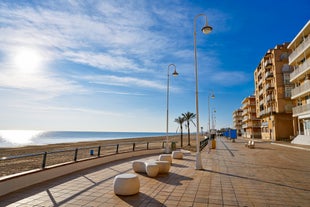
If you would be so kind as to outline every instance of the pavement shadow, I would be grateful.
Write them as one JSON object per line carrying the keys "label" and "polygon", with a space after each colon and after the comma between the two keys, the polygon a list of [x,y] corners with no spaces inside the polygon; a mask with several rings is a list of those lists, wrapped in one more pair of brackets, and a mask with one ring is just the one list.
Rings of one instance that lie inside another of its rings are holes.
{"label": "pavement shadow", "polygon": [[204,169],[203,171],[204,171],[217,174],[233,177],[247,180],[259,182],[269,184],[275,185],[283,187],[285,187],[297,190],[308,191],[310,192],[310,189],[299,188],[299,187],[287,185],[282,183],[270,182],[272,181],[267,181],[260,179],[252,177],[249,177],[237,175],[229,173],[227,173],[211,170]]}
{"label": "pavement shadow", "polygon": [[168,184],[177,186],[182,185],[182,181],[187,180],[193,180],[193,178],[192,178],[178,174],[171,172],[168,174],[160,174],[156,177],[153,179],[156,179],[161,182]]}
{"label": "pavement shadow", "polygon": [[181,168],[189,168],[189,166],[180,164],[172,163],[173,168],[174,167]]}
{"label": "pavement shadow", "polygon": [[118,197],[129,205],[132,206],[157,206],[166,207],[166,205],[165,205],[159,201],[154,198],[147,195],[145,193],[139,192],[139,193],[134,195],[128,196],[118,196]]}

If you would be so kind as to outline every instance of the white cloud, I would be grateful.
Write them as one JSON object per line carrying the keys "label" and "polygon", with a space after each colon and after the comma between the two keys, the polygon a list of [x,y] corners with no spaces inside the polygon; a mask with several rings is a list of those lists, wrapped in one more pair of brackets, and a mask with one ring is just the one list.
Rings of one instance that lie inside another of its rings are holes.
{"label": "white cloud", "polygon": [[89,81],[89,82],[97,84],[107,85],[120,86],[133,87],[150,88],[160,90],[162,90],[166,88],[166,85],[164,85],[156,81],[141,79],[133,77],[125,77],[109,75],[98,75],[94,76],[84,76],[81,78]]}
{"label": "white cloud", "polygon": [[132,71],[137,72],[141,72],[145,71],[144,69],[140,69],[138,65],[132,60],[127,58],[124,56],[113,56],[109,54],[96,53],[90,52],[74,52],[70,51],[68,52],[64,52],[63,55],[64,55],[70,60],[77,63],[82,63],[88,65],[105,70],[119,72],[124,72],[126,73]]}

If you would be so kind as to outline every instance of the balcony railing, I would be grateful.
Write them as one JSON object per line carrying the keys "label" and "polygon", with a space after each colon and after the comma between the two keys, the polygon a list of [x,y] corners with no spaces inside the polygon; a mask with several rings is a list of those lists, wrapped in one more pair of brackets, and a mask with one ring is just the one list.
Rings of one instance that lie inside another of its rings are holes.
{"label": "balcony railing", "polygon": [[272,78],[273,77],[273,73],[271,72],[266,72],[265,75],[265,79]]}
{"label": "balcony railing", "polygon": [[306,37],[308,38],[305,38],[303,42],[290,54],[289,59],[289,64],[291,65],[294,60],[302,53],[305,49],[306,48],[310,47],[310,36]]}
{"label": "balcony railing", "polygon": [[274,85],[272,84],[266,84],[265,90],[268,90],[274,88]]}
{"label": "balcony railing", "polygon": [[272,64],[272,63],[271,59],[266,60],[264,63],[265,68],[266,67]]}
{"label": "balcony railing", "polygon": [[295,80],[296,78],[300,76],[304,73],[305,73],[310,70],[310,58],[308,58],[305,62],[295,68],[294,70],[290,75],[290,80],[291,82]]}
{"label": "balcony railing", "polygon": [[291,95],[292,95],[291,98],[293,99],[297,98],[297,97],[309,92],[310,92],[310,80],[305,81],[301,86],[300,84],[300,86],[293,89],[292,88]]}
{"label": "balcony railing", "polygon": [[259,112],[259,116],[263,116],[265,114],[265,110],[263,110]]}
{"label": "balcony railing", "polygon": [[268,95],[266,98],[267,102],[272,101],[273,100],[273,96],[272,95]]}
{"label": "balcony railing", "polygon": [[307,105],[301,105],[293,108],[293,116],[295,117],[306,113],[310,114],[310,104],[305,104]]}

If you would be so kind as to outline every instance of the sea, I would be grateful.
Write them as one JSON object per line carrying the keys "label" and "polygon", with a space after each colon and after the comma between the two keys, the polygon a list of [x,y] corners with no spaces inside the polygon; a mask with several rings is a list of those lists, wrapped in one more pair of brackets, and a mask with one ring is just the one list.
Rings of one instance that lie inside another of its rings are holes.
{"label": "sea", "polygon": [[[160,136],[164,136],[167,134],[163,132],[106,132],[84,131],[50,131],[28,130],[0,130],[0,148],[9,147],[19,147],[33,145],[41,145],[52,144],[65,143],[87,141],[110,140],[118,139],[131,138],[154,137]],[[175,135],[175,133],[169,133],[169,135]]]}

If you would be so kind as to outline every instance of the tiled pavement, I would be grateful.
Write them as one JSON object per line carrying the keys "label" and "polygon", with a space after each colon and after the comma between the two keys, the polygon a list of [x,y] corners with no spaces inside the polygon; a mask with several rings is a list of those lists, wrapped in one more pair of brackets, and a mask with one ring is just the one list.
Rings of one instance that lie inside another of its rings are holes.
{"label": "tiled pavement", "polygon": [[[249,149],[244,146],[244,140],[239,139],[234,143],[224,138],[217,138],[217,148],[210,150],[208,146],[202,151],[202,158],[204,170],[195,170],[195,154],[185,156],[183,160],[174,160],[169,174],[159,176],[155,178],[150,178],[143,174],[138,174],[141,183],[140,192],[133,196],[116,196],[113,192],[113,178],[119,173],[134,173],[131,168],[131,159],[119,161],[82,171],[47,182],[0,198],[0,206],[118,206],[204,206],[310,206],[310,151],[286,147],[268,143],[256,143],[256,149]],[[155,159],[159,156],[150,156],[142,159]]]}

